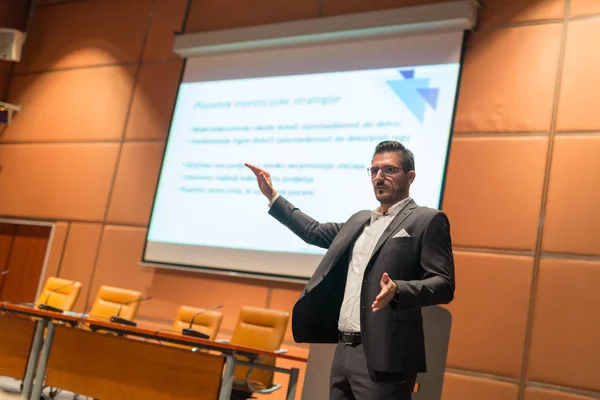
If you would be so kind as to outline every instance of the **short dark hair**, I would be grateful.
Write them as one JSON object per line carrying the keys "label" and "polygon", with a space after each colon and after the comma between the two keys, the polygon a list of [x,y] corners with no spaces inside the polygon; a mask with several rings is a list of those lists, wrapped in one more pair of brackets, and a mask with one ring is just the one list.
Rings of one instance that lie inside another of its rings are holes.
{"label": "short dark hair", "polygon": [[399,157],[401,161],[401,167],[407,172],[415,169],[414,154],[401,143],[397,141],[388,140],[379,143],[375,149],[374,155],[384,153],[391,152],[395,152]]}

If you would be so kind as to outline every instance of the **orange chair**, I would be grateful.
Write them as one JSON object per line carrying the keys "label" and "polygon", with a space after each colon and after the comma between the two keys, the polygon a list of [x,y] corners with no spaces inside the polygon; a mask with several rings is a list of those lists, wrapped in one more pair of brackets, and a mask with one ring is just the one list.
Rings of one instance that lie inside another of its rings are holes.
{"label": "orange chair", "polygon": [[49,306],[53,308],[71,312],[81,292],[82,283],[71,280],[54,277],[49,277],[46,282],[36,302],[37,306],[44,305]]}
{"label": "orange chair", "polygon": [[142,292],[132,290],[102,285],[99,290],[89,314],[92,317],[104,319],[110,319],[110,317],[118,315],[125,319],[132,320],[136,317],[139,306],[139,301],[142,297]]}
{"label": "orange chair", "polygon": [[[173,331],[180,332],[185,328],[190,328],[190,324],[195,315],[196,315],[194,322],[191,328],[209,336],[208,340],[214,340],[216,337],[219,331],[223,317],[223,313],[216,311],[206,311],[203,309],[182,305],[179,309],[172,328]],[[204,312],[201,314],[197,315],[199,312]]]}
{"label": "orange chair", "polygon": [[[287,352],[280,348],[283,341],[289,319],[289,313],[281,311],[246,306],[241,309],[237,324],[230,342],[232,344],[274,352]],[[279,389],[281,385],[273,383],[273,371],[262,369],[254,369],[243,366],[237,366],[234,373],[234,391],[244,393],[248,392],[252,393],[267,394]],[[260,357],[259,364],[275,366],[275,357]],[[243,361],[248,361],[246,357],[236,357]]]}

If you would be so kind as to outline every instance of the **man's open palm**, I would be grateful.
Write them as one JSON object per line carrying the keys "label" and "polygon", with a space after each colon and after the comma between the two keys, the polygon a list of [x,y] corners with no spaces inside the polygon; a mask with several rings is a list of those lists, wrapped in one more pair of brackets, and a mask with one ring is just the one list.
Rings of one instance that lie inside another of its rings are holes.
{"label": "man's open palm", "polygon": [[379,294],[372,305],[372,311],[376,312],[380,310],[392,300],[396,292],[397,287],[394,281],[392,281],[387,273],[383,273],[380,283],[381,290]]}
{"label": "man's open palm", "polygon": [[257,182],[261,191],[267,198],[270,202],[277,194],[277,193],[273,187],[270,175],[270,173],[263,169],[248,163],[245,163],[245,166],[249,168],[255,175],[257,179]]}

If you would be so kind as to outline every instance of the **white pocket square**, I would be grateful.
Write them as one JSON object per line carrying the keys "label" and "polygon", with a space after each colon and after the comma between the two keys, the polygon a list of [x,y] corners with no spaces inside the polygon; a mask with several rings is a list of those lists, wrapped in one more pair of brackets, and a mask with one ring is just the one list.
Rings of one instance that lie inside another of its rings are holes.
{"label": "white pocket square", "polygon": [[395,238],[410,237],[410,236],[406,231],[405,229],[402,229],[392,237]]}

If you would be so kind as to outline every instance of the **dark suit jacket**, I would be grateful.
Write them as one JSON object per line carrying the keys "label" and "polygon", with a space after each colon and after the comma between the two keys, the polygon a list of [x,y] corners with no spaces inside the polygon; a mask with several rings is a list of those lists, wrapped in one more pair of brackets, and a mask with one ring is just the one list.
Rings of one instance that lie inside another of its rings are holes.
{"label": "dark suit jacket", "polygon": [[[418,206],[411,200],[389,225],[377,243],[364,274],[361,292],[361,334],[369,368],[376,371],[399,373],[426,372],[423,325],[421,307],[449,303],[454,297],[454,265],[449,223],[445,214],[438,210]],[[349,262],[354,243],[370,220],[371,211],[361,211],[351,216],[346,223],[318,223],[280,196],[271,207],[269,213],[309,244],[328,249],[322,260],[293,309],[292,330],[296,342],[321,343],[338,343],[338,321],[344,293]],[[376,313],[371,310],[371,305],[380,291],[380,281],[384,271],[398,284],[399,293],[392,302]],[[395,234],[404,228],[411,237],[392,238]]]}

